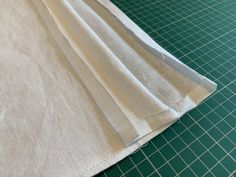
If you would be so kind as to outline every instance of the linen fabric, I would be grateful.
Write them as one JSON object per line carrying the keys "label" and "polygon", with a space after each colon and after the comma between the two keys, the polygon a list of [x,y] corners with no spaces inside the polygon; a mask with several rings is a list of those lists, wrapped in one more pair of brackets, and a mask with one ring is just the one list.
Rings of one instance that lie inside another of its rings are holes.
{"label": "linen fabric", "polygon": [[185,113],[195,107],[216,89],[216,84],[197,73],[179,61],[157,44],[114,5],[110,1],[104,0],[18,0],[0,0],[1,4],[0,9],[0,75],[1,79],[0,98],[0,171],[1,176],[69,177],[88,176],[94,175],[122,159],[134,151],[149,140],[166,129]]}

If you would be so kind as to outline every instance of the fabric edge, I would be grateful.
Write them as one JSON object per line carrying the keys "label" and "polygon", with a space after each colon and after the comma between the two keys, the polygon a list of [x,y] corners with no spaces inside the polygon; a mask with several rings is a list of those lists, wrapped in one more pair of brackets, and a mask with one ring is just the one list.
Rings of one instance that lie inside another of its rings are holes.
{"label": "fabric edge", "polygon": [[[165,125],[161,128],[159,128],[150,133],[146,135],[142,138],[138,140],[129,147],[127,147],[128,149],[127,151],[118,154],[115,159],[112,157],[108,157],[108,158],[103,160],[100,164],[100,162],[96,163],[99,165],[95,165],[96,167],[96,169],[92,167],[90,167],[84,171],[85,174],[89,176],[94,175],[96,175],[107,169],[111,167],[120,161],[124,159],[139,149],[142,148],[143,145],[147,143],[154,138],[159,135],[166,130],[178,120],[179,118],[188,113],[192,110],[194,109],[202,103],[211,95],[216,91],[216,85],[215,83],[213,89],[203,96],[200,102],[194,106],[192,107],[183,114],[175,118],[170,122]],[[102,162],[106,162],[107,163],[102,163]],[[129,155],[125,155],[125,154],[129,154]],[[105,165],[108,164],[110,165]]]}

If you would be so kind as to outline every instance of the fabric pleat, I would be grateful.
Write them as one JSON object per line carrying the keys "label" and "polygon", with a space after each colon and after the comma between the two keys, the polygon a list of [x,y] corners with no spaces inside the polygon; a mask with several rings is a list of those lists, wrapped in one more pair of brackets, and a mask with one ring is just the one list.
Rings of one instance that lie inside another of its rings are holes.
{"label": "fabric pleat", "polygon": [[118,15],[119,11],[114,6],[108,5],[110,1],[101,1],[97,2],[92,0],[83,1],[73,0],[46,0],[38,1],[34,0],[35,4],[52,34],[69,61],[73,65],[94,99],[109,122],[119,135],[125,144],[129,145],[149,133],[165,125],[169,124],[194,107],[211,93],[215,90],[215,84],[192,70],[169,55],[148,44],[145,40],[146,36],[141,36],[143,32],[139,29],[134,32],[130,25],[136,25]]}

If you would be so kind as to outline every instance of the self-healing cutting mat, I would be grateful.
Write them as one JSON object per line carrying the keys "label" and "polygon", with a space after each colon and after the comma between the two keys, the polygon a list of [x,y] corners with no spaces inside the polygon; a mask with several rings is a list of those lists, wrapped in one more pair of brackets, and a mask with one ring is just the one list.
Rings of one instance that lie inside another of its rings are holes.
{"label": "self-healing cutting mat", "polygon": [[137,177],[142,176],[189,176],[235,176],[236,172],[236,165],[235,161],[236,155],[236,133],[235,129],[236,121],[236,18],[236,1],[232,0],[210,0],[206,1],[202,0],[197,1],[191,0],[184,1],[168,0],[111,0],[124,12],[159,44],[166,49],[180,60],[198,72],[218,83],[218,91],[197,108],[185,115],[176,123],[164,132],[145,145],[138,151],[99,175],[108,177],[125,176]]}

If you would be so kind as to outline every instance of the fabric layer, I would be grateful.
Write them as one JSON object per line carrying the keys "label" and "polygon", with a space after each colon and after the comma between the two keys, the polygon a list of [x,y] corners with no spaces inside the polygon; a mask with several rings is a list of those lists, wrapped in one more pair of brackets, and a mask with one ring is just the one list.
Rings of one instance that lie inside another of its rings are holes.
{"label": "fabric layer", "polygon": [[215,90],[215,84],[182,64],[153,41],[109,1],[77,0],[34,0],[30,1],[26,0],[0,0],[0,25],[0,78],[0,172],[1,176],[48,177],[64,177],[91,176],[101,171],[122,159],[168,127],[187,111],[193,108]]}

